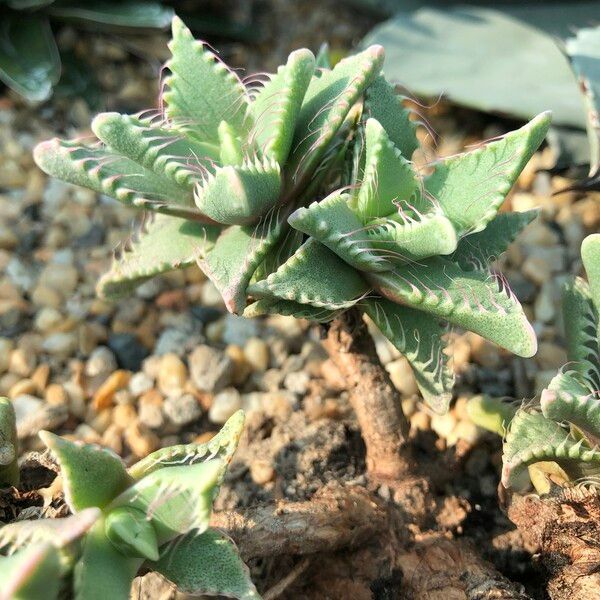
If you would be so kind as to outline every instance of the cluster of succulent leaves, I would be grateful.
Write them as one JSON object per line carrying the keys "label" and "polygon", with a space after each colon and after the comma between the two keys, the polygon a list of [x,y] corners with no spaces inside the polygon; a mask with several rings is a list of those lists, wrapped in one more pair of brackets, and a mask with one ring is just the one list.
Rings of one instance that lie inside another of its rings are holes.
{"label": "cluster of succulent leaves", "polygon": [[124,27],[129,28],[164,28],[172,18],[172,10],[162,6],[160,2],[149,0],[108,0],[89,2],[78,0],[0,0],[0,80],[30,101],[43,101],[50,96],[61,75],[61,59],[50,25],[51,20],[81,22],[104,28]]}
{"label": "cluster of succulent leaves", "polygon": [[444,348],[449,324],[471,330],[521,356],[534,355],[537,345],[533,331],[504,277],[489,267],[536,213],[497,213],[522,169],[544,138],[551,118],[544,112],[522,128],[479,148],[418,168],[411,160],[418,145],[416,120],[382,72],[384,49],[375,45],[330,67],[327,56],[304,49],[293,52],[275,74],[242,81],[176,18],[159,110],[134,116],[111,113],[97,115],[91,126],[98,141],[53,139],[35,149],[36,162],[47,173],[114,198],[145,213],[140,228],[120,249],[110,271],[100,279],[97,291],[106,298],[120,298],[154,275],[197,263],[218,288],[229,311],[247,316],[278,313],[325,323],[353,306],[367,314],[411,363],[424,398],[437,411],[447,410],[454,375]]}
{"label": "cluster of succulent leaves", "polygon": [[[592,234],[583,241],[581,253],[588,280],[578,277],[566,285],[563,294],[563,313],[568,361],[541,394],[539,405],[524,406],[517,410],[509,425],[504,444],[502,482],[505,487],[517,487],[528,466],[544,463],[563,480],[571,482],[582,481],[597,481],[600,469],[600,374],[600,234]],[[489,414],[493,416],[494,410],[490,409]]]}
{"label": "cluster of succulent leaves", "polygon": [[[192,444],[162,448],[127,469],[117,455],[101,447],[73,442],[48,432],[41,432],[40,437],[55,456],[61,468],[65,499],[73,515],[66,518],[16,521],[0,528],[0,559],[1,599],[23,600],[55,599],[68,596],[78,600],[112,599],[128,600],[135,575],[148,570],[158,572],[184,593],[218,595],[250,600],[260,598],[232,541],[221,533],[208,527],[213,502],[242,431],[244,417],[241,411],[232,416],[219,433],[205,444]],[[1,423],[10,428],[10,415],[5,411]],[[0,469],[1,480],[8,479]]]}

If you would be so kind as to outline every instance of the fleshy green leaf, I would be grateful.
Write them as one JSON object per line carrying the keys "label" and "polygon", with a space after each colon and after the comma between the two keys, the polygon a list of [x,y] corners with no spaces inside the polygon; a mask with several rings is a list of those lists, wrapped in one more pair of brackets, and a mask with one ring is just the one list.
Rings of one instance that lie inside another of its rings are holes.
{"label": "fleshy green leaf", "polygon": [[298,117],[289,165],[294,180],[299,180],[306,174],[313,172],[328,146],[342,125],[351,108],[380,71],[384,58],[383,47],[373,46],[361,53],[346,58],[337,63],[332,71],[323,71],[319,77],[313,77],[307,91]]}
{"label": "fleshy green leaf", "polygon": [[222,63],[202,42],[194,40],[193,35],[178,17],[174,17],[172,24],[173,40],[168,44],[173,56],[166,64],[171,73],[165,80],[166,91],[163,95],[166,114],[176,128],[189,133],[203,141],[214,143],[219,142],[218,129],[220,122],[225,120],[236,130],[243,130],[248,101],[248,97],[245,89],[239,78]]}
{"label": "fleshy green leaf", "polygon": [[436,412],[442,414],[447,412],[452,395],[451,391],[454,381],[454,376],[449,364],[449,358],[444,352],[445,344],[442,337],[447,331],[447,327],[441,324],[435,317],[414,309],[396,304],[382,298],[366,300],[363,305],[364,310],[381,331],[406,358],[412,367],[418,386],[427,404]]}
{"label": "fleshy green leaf", "polygon": [[434,173],[425,179],[425,188],[444,213],[455,225],[460,233],[475,233],[482,230],[493,218],[520,173],[544,139],[550,124],[550,113],[542,113],[520,129],[507,134],[502,138],[475,150],[444,159],[436,163]]}
{"label": "fleshy green leaf", "polygon": [[290,151],[297,118],[307,89],[315,70],[315,58],[310,50],[302,49],[291,53],[286,64],[278,68],[277,72],[260,91],[250,106],[250,110],[254,123],[254,128],[250,135],[250,139],[258,146],[263,154],[283,165]]}
{"label": "fleshy green leaf", "polygon": [[204,256],[198,259],[198,265],[211,280],[220,292],[229,311],[238,314],[242,312],[246,305],[247,287],[255,271],[271,250],[275,248],[287,227],[285,223],[285,216],[279,209],[270,213],[255,226],[232,226],[225,230],[218,238],[213,249]]}
{"label": "fleshy green leaf", "polygon": [[410,111],[402,105],[403,98],[396,93],[392,85],[386,81],[385,77],[381,75],[376,78],[366,91],[364,112],[368,117],[376,119],[384,128],[391,141],[406,159],[410,159],[418,145],[416,134],[417,123],[409,119]]}
{"label": "fleshy green leaf", "polygon": [[86,536],[81,557],[74,568],[73,582],[74,600],[91,600],[124,599],[129,598],[132,582],[143,561],[142,559],[124,555],[116,549],[106,536],[104,531],[105,525],[104,520],[100,519]]}
{"label": "fleshy green leaf", "polygon": [[18,453],[16,423],[16,417],[13,405],[9,399],[4,397],[0,397],[0,487],[7,486],[14,486],[18,485],[19,479],[19,469],[17,461]]}
{"label": "fleshy green leaf", "polygon": [[454,324],[474,332],[520,356],[529,357],[536,353],[537,347],[536,336],[519,303],[501,276],[482,271],[463,271],[455,263],[440,257],[433,257],[417,263],[400,267],[390,272],[368,274],[369,279],[382,294],[394,302],[408,305],[449,321]]}
{"label": "fleshy green leaf", "polygon": [[300,319],[304,319],[320,323],[330,322],[344,310],[332,310],[321,307],[317,307],[307,304],[303,304],[289,300],[283,300],[275,298],[266,298],[257,301],[247,306],[243,314],[246,318],[251,318],[264,315],[275,314],[294,317]]}
{"label": "fleshy green leaf", "polygon": [[96,135],[111,151],[124,156],[152,171],[158,176],[170,179],[174,184],[191,191],[196,183],[201,180],[203,173],[212,168],[212,163],[219,158],[218,149],[212,145],[194,141],[177,131],[169,130],[131,116],[117,113],[101,113],[92,120],[92,129]]}
{"label": "fleshy green leaf", "polygon": [[136,287],[148,279],[162,273],[194,264],[196,259],[206,254],[214,245],[220,231],[217,226],[205,225],[197,222],[164,215],[147,218],[138,232],[123,246],[122,250],[114,259],[110,270],[102,276],[97,285],[97,292],[102,297],[113,300],[129,295]]}
{"label": "fleshy green leaf", "polygon": [[[587,274],[590,290],[591,299],[594,306],[600,328],[600,234],[593,234],[586,237],[582,242],[581,253],[583,264]],[[600,338],[600,329],[597,336]]]}
{"label": "fleshy green leaf", "polygon": [[356,271],[325,246],[311,238],[283,265],[264,280],[254,283],[248,287],[249,294],[257,298],[278,298],[333,310],[352,306],[369,291],[369,286]]}
{"label": "fleshy green leaf", "polygon": [[207,215],[216,222],[231,225],[243,225],[255,222],[265,215],[269,210],[273,209],[278,201],[281,188],[281,177],[279,164],[270,160],[245,161],[241,166],[230,165],[217,168],[214,174],[207,174],[203,182],[197,185],[194,195],[196,204],[201,213]]}
{"label": "fleshy green leaf", "polygon": [[167,545],[161,549],[161,556],[159,560],[148,565],[151,569],[160,573],[177,586],[178,590],[184,594],[225,596],[243,600],[260,600],[260,596],[250,578],[248,569],[242,561],[233,542],[222,533],[210,529],[199,535],[192,533],[173,543]]}
{"label": "fleshy green leaf", "polygon": [[501,436],[504,436],[517,410],[516,406],[499,398],[491,397],[484,394],[469,399],[467,406],[467,412],[469,417],[476,425]]}
{"label": "fleshy green leaf", "polygon": [[153,526],[147,518],[145,513],[132,507],[125,506],[111,510],[105,518],[105,533],[110,542],[125,556],[144,558],[150,560],[157,560],[159,556],[156,534]]}
{"label": "fleshy green leaf", "polygon": [[456,250],[449,259],[459,264],[463,270],[483,269],[498,259],[520,232],[539,214],[538,209],[521,212],[508,212],[498,214],[486,225],[485,229],[477,233],[463,237],[460,241]]}
{"label": "fleshy green leaf", "polygon": [[409,162],[394,145],[385,130],[379,122],[374,119],[369,119],[366,123],[365,129],[366,149],[366,159],[364,177],[358,193],[356,210],[365,223],[374,218],[387,216],[396,212],[395,202],[410,206],[412,197],[419,193],[419,183]]}
{"label": "fleshy green leaf", "polygon": [[49,600],[54,600],[58,598],[60,587],[60,578],[61,574],[59,557],[55,549],[49,543],[40,545],[33,545],[8,557],[0,557],[0,572],[2,576],[2,590],[0,590],[0,597],[4,600],[38,600],[42,598]]}
{"label": "fleshy green leaf", "polygon": [[128,475],[121,459],[111,451],[102,447],[78,442],[72,442],[47,431],[43,431],[38,435],[46,445],[55,455],[60,465],[64,483],[65,498],[70,508],[74,511],[79,511],[85,508],[92,507],[102,508],[109,504],[116,496],[128,487],[132,480]]}
{"label": "fleshy green leaf", "polygon": [[574,480],[582,476],[600,473],[600,452],[587,446],[583,439],[577,440],[570,436],[569,432],[553,421],[532,410],[520,409],[516,414],[511,423],[503,449],[503,460],[502,483],[507,488],[517,481],[523,471],[531,464],[542,461],[555,461]]}
{"label": "fleshy green leaf", "polygon": [[108,510],[124,507],[141,511],[152,524],[155,531],[159,545],[166,543],[175,537],[193,530],[201,532],[207,528],[212,508],[212,502],[227,465],[217,458],[200,463],[161,468],[151,472],[135,482],[116,498],[111,504]]}
{"label": "fleshy green leaf", "polygon": [[229,464],[236,449],[243,430],[245,416],[243,411],[239,410],[231,416],[216,435],[207,442],[199,444],[195,443],[171,446],[157,450],[133,465],[129,469],[129,474],[136,480],[156,470],[168,467],[186,465],[208,460],[215,458],[221,460],[225,465]]}
{"label": "fleshy green leaf", "polygon": [[47,19],[37,15],[28,15],[26,20],[20,15],[3,12],[0,24],[0,80],[30,101],[38,102],[45,100],[51,95],[53,87],[57,83],[60,76],[61,65],[58,50]]}
{"label": "fleshy green leaf", "polygon": [[594,309],[589,286],[582,278],[575,278],[572,282],[568,283],[563,290],[562,305],[563,318],[565,325],[565,335],[569,370],[573,370],[580,374],[592,389],[600,390],[600,344],[598,336],[598,318]]}
{"label": "fleshy green leaf", "polygon": [[221,121],[218,128],[218,132],[220,148],[220,160],[222,165],[243,165],[244,159],[242,141],[235,130],[225,121]]}
{"label": "fleshy green leaf", "polygon": [[385,256],[376,253],[370,245],[366,227],[364,227],[359,218],[349,206],[350,195],[336,191],[323,200],[313,203],[308,207],[299,208],[289,217],[288,221],[292,227],[311,236],[326,246],[351,266],[360,270],[371,271],[380,271],[389,269],[390,265]]}

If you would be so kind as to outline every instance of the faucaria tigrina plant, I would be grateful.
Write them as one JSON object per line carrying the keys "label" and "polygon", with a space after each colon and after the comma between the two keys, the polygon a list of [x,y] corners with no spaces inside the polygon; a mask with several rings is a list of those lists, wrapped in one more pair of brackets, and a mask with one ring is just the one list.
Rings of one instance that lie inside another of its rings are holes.
{"label": "faucaria tigrina plant", "polygon": [[487,397],[472,398],[468,406],[469,414],[477,424],[505,437],[503,456],[502,484],[508,488],[518,488],[527,482],[527,469],[538,492],[549,490],[547,475],[552,475],[555,482],[572,483],[578,481],[589,482],[600,476],[600,452],[597,447],[600,435],[600,234],[587,236],[582,245],[581,254],[588,280],[577,277],[565,285],[563,292],[563,317],[568,361],[542,392],[538,402],[526,402],[522,407]]}
{"label": "faucaria tigrina plant", "polygon": [[330,67],[323,55],[317,61],[309,49],[294,51],[276,73],[241,80],[176,18],[173,22],[172,58],[167,62],[159,110],[134,116],[111,113],[97,115],[91,126],[98,140],[48,141],[35,148],[36,163],[47,173],[107,195],[144,212],[143,224],[116,256],[110,272],[101,278],[97,291],[106,298],[119,298],[153,275],[197,263],[218,288],[229,311],[247,316],[278,313],[326,323],[352,307],[367,314],[410,362],[424,398],[436,411],[443,412],[450,401],[453,376],[444,348],[448,324],[469,329],[524,357],[536,352],[536,336],[502,275],[488,267],[536,213],[496,213],[514,182],[546,134],[551,116],[543,113],[521,129],[464,154],[453,156],[419,169],[410,161],[417,146],[417,123],[382,72],[384,50],[375,45]]}
{"label": "faucaria tigrina plant", "polygon": [[79,600],[111,599],[124,600],[129,598],[132,581],[140,569],[157,571],[174,584],[180,591],[192,594],[215,594],[247,599],[259,598],[233,543],[224,535],[208,527],[212,504],[240,436],[244,419],[241,411],[231,417],[219,434],[204,444],[192,444],[162,448],[127,469],[116,455],[100,447],[72,442],[48,432],[39,434],[60,464],[66,500],[74,516],[64,519],[44,519],[15,522],[0,528],[0,576],[2,583],[0,599],[17,598],[31,600],[58,598],[60,590]]}

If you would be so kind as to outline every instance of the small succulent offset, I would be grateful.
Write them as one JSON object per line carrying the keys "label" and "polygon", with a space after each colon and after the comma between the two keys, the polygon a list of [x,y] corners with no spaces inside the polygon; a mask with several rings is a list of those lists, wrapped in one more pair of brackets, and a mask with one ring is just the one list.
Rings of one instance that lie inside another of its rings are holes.
{"label": "small succulent offset", "polygon": [[544,469],[557,474],[565,482],[594,481],[600,474],[600,372],[600,233],[587,236],[582,245],[581,254],[588,281],[578,277],[564,287],[563,306],[568,362],[541,393],[539,406],[521,407],[510,421],[504,445],[502,482],[505,487],[518,487],[523,472],[530,466],[545,462]]}
{"label": "small succulent offset", "polygon": [[241,411],[232,416],[219,433],[206,444],[192,444],[162,448],[126,470],[118,455],[100,447],[72,442],[48,432],[39,435],[60,463],[66,501],[73,514],[70,518],[20,521],[0,527],[0,551],[7,556],[0,557],[0,577],[3,583],[0,598],[30,600],[58,598],[60,589],[77,600],[129,599],[132,581],[140,569],[157,571],[184,593],[220,595],[250,600],[260,598],[233,543],[221,533],[208,527],[213,502],[242,431],[244,417]]}
{"label": "small succulent offset", "polygon": [[99,293],[106,298],[119,298],[153,275],[197,263],[218,288],[230,312],[250,316],[277,313],[326,322],[354,306],[368,314],[411,364],[424,397],[437,412],[447,410],[453,376],[444,348],[448,324],[469,329],[522,356],[533,356],[537,345],[534,332],[502,275],[488,268],[536,213],[496,213],[522,169],[544,138],[550,122],[549,113],[542,114],[520,129],[470,152],[453,156],[420,169],[410,160],[419,143],[415,134],[418,124],[383,74],[384,48],[375,45],[329,69],[327,55],[314,56],[308,49],[295,50],[275,74],[242,81],[175,17],[167,71],[158,111],[139,115],[99,114],[91,125],[99,141],[53,139],[35,149],[36,163],[50,175],[87,187],[153,215],[125,245],[98,286]]}

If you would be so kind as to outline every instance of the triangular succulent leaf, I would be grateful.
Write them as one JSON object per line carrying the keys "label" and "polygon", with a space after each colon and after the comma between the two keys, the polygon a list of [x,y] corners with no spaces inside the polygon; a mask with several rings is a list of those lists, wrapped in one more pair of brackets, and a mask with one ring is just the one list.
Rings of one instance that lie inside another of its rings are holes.
{"label": "triangular succulent leaf", "polygon": [[245,87],[234,72],[230,71],[207,47],[204,43],[194,39],[192,34],[179,18],[175,17],[172,23],[173,38],[169,45],[173,57],[166,64],[171,74],[164,79],[165,91],[162,98],[165,106],[165,113],[172,127],[190,134],[200,140],[215,143],[219,142],[218,127],[222,120],[226,120],[237,131],[242,131],[249,99]]}
{"label": "triangular succulent leaf", "polygon": [[154,528],[144,512],[132,507],[125,506],[111,510],[107,515],[105,521],[105,533],[110,542],[125,556],[142,558],[150,560],[157,560],[159,556],[158,544]]}
{"label": "triangular succulent leaf", "polygon": [[490,264],[496,261],[521,231],[539,214],[538,209],[528,211],[500,213],[493,218],[482,231],[469,235],[464,236],[460,241],[456,250],[449,259],[459,264],[463,270],[479,270],[484,269]]}
{"label": "triangular succulent leaf", "polygon": [[272,314],[276,314],[309,320],[314,322],[323,323],[329,322],[342,313],[343,309],[336,310],[313,306],[309,304],[302,304],[294,301],[275,298],[265,298],[249,304],[244,311],[243,316],[250,318]]}
{"label": "triangular succulent leaf", "polygon": [[225,465],[229,464],[238,445],[243,429],[245,417],[243,410],[237,410],[227,421],[218,433],[207,442],[198,444],[194,443],[171,446],[157,450],[130,467],[128,471],[131,476],[137,480],[159,469],[176,466],[187,465],[214,459],[220,459]]}
{"label": "triangular succulent leaf", "polygon": [[359,274],[325,246],[310,237],[287,262],[265,279],[248,286],[248,293],[256,298],[278,298],[333,310],[351,306],[361,299],[370,289],[368,285]]}
{"label": "triangular succulent leaf", "polygon": [[425,187],[428,193],[442,209],[444,213],[455,225],[460,233],[474,233],[482,230],[495,215],[521,171],[542,142],[550,125],[550,113],[542,113],[520,129],[507,134],[499,140],[491,142],[475,150],[444,159],[435,164],[435,170],[425,181]]}
{"label": "triangular succulent leaf", "polygon": [[216,168],[215,173],[206,175],[205,179],[197,185],[194,194],[194,198],[199,211],[219,223],[231,225],[242,225],[255,222],[268,213],[278,202],[281,189],[281,180],[280,167],[276,162],[267,160],[257,161],[245,161],[242,165],[236,166],[230,165]]}
{"label": "triangular succulent leaf", "polygon": [[96,445],[73,442],[46,431],[41,431],[39,435],[41,439],[56,457],[60,465],[63,479],[66,502],[73,511],[79,511],[85,508],[92,507],[102,508],[109,504],[116,496],[125,490],[132,481],[127,472],[121,459],[111,451]]}
{"label": "triangular succulent leaf", "polygon": [[[596,233],[588,236],[583,240],[581,248],[581,254],[583,263],[588,279],[590,290],[591,299],[594,306],[598,321],[599,328],[600,326],[600,234]],[[600,338],[600,328],[597,336]]]}
{"label": "triangular succulent leaf", "polygon": [[364,310],[381,331],[406,358],[412,367],[418,386],[427,404],[437,413],[445,413],[448,409],[452,394],[451,390],[454,382],[454,376],[449,364],[449,358],[444,351],[445,345],[443,338],[448,328],[432,315],[404,306],[400,306],[383,298],[367,299],[362,305]]}
{"label": "triangular succulent leaf", "polygon": [[12,401],[4,397],[0,397],[0,488],[6,486],[15,486],[19,483],[18,448],[16,424],[16,415]]}
{"label": "triangular succulent leaf", "polygon": [[420,194],[419,183],[411,164],[394,145],[382,125],[376,119],[368,119],[365,126],[366,158],[364,176],[358,192],[356,207],[357,212],[365,223],[374,218],[387,216],[397,211],[396,202],[405,205],[411,205],[411,198]]}
{"label": "triangular succulent leaf", "polygon": [[220,147],[220,161],[222,165],[241,165],[244,161],[244,157],[241,139],[237,135],[234,129],[225,121],[221,121],[218,128],[218,132]]}
{"label": "triangular succulent leaf", "polygon": [[240,558],[236,546],[226,535],[212,529],[200,534],[193,532],[161,548],[160,560],[146,564],[151,569],[161,574],[175,585],[180,593],[197,595],[224,596],[244,600],[260,600],[260,596],[250,578],[249,571]]}
{"label": "triangular succulent leaf", "polygon": [[502,277],[485,271],[464,271],[455,263],[440,257],[433,257],[417,263],[396,267],[394,271],[368,274],[369,280],[380,293],[394,302],[408,305],[446,320],[453,324],[474,332],[520,356],[529,357],[536,353],[537,347],[536,335],[525,316],[520,304]]}
{"label": "triangular succulent leaf", "polygon": [[315,70],[315,58],[310,50],[302,49],[291,53],[286,64],[280,67],[260,91],[250,105],[250,111],[253,118],[253,129],[250,134],[251,141],[256,144],[263,154],[283,165],[288,156],[292,142],[297,118],[307,89]]}
{"label": "triangular succulent leaf", "polygon": [[114,300],[130,294],[139,285],[158,274],[190,266],[200,257],[205,255],[213,246],[220,232],[219,226],[206,225],[193,221],[159,214],[154,216],[150,213],[145,216],[139,228],[115,255],[110,270],[101,277],[97,286],[97,292],[103,298]]}
{"label": "triangular succulent leaf", "polygon": [[365,92],[365,101],[364,112],[366,116],[377,120],[384,128],[392,142],[405,158],[410,160],[418,144],[416,133],[417,123],[409,119],[411,111],[403,106],[402,96],[398,95],[391,84],[387,82],[384,75],[377,76]]}
{"label": "triangular succulent leaf", "polygon": [[483,394],[469,399],[467,406],[467,412],[469,417],[476,425],[501,436],[504,436],[518,408],[513,403],[507,402],[500,398],[493,397]]}

